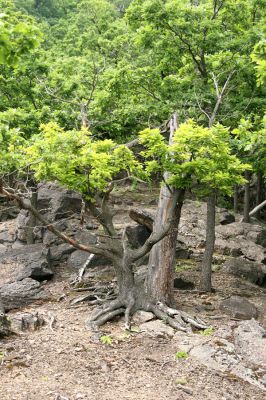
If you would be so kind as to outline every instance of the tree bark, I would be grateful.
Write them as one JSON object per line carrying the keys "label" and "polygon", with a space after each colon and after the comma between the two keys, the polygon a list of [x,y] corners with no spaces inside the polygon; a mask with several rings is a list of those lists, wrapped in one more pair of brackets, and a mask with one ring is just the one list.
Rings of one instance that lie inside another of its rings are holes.
{"label": "tree bark", "polygon": [[202,291],[211,292],[212,285],[211,281],[212,269],[211,271],[212,263],[212,259],[214,250],[215,240],[215,225],[216,203],[216,196],[215,192],[210,194],[207,201],[207,210],[206,233],[206,246],[203,258],[201,272],[200,288]]}
{"label": "tree bark", "polygon": [[250,222],[250,218],[249,214],[250,210],[250,173],[249,171],[245,171],[245,179],[248,181],[245,183],[244,192],[244,209],[243,222],[249,223]]}
{"label": "tree bark", "polygon": [[[173,304],[173,289],[174,275],[175,259],[178,230],[185,191],[185,190],[174,191],[170,193],[167,187],[163,187],[161,191],[159,200],[158,209],[155,219],[153,231],[157,231],[163,225],[167,219],[171,218],[173,222],[168,235],[154,246],[150,254],[149,261],[149,270],[147,280],[147,288],[152,298],[165,303],[169,305]],[[176,199],[176,206],[173,211],[169,212],[170,206],[173,200],[174,195]]]}
{"label": "tree bark", "polygon": [[[152,248],[149,259],[149,270],[147,278],[147,290],[151,297],[166,304],[171,305],[173,302],[173,289],[175,258],[177,238],[178,230],[182,207],[184,199],[185,191],[184,189],[176,189],[165,184],[161,189],[159,199],[158,205],[153,227],[153,232],[159,231],[163,225],[168,221],[171,220],[171,227],[167,236]],[[171,143],[174,134],[178,127],[176,112],[172,117],[170,123],[170,134],[169,143]],[[164,175],[165,182],[169,178],[168,173]],[[174,201],[175,207],[172,207]]]}

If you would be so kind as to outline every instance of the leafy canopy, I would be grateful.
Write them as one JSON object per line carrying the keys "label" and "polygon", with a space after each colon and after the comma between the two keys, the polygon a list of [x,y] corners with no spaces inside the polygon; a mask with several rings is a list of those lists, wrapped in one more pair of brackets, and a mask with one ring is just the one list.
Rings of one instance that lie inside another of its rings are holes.
{"label": "leafy canopy", "polygon": [[192,119],[185,123],[181,124],[179,129],[175,132],[172,145],[166,144],[164,139],[158,129],[151,130],[147,129],[140,133],[140,141],[148,149],[141,153],[147,158],[146,167],[149,172],[170,172],[168,183],[178,188],[191,188],[194,183],[200,184],[202,188],[209,190],[218,190],[222,193],[231,195],[234,184],[240,184],[244,182],[242,175],[243,171],[250,166],[241,163],[236,156],[231,154],[229,138],[229,130],[218,123],[211,128],[207,128],[196,124]]}
{"label": "leafy canopy", "polygon": [[110,139],[98,140],[86,129],[66,131],[53,122],[41,127],[42,133],[31,138],[30,145],[26,142],[17,148],[17,158],[15,148],[13,154],[20,166],[30,168],[33,172],[37,180],[56,180],[61,184],[82,193],[84,197],[91,200],[99,193],[109,192],[121,172],[133,179],[149,180],[155,173],[163,175],[166,171],[170,174],[167,183],[179,188],[190,188],[196,183],[207,192],[214,189],[230,195],[234,185],[243,183],[242,173],[249,166],[240,162],[236,156],[230,153],[228,129],[218,124],[210,128],[205,128],[196,124],[193,120],[189,120],[176,131],[171,145],[167,144],[164,138],[158,129],[146,129],[140,133],[139,139],[144,148],[141,154],[144,159],[144,164],[126,145],[118,145]]}
{"label": "leafy canopy", "polygon": [[16,11],[12,2],[7,0],[0,0],[0,11],[1,9],[0,18],[0,64],[12,66],[17,66],[20,59],[23,55],[28,54],[29,51],[35,48],[39,44],[41,35],[39,29],[34,24],[32,18],[20,12]]}
{"label": "leafy canopy", "polygon": [[25,163],[30,164],[30,168],[34,171],[37,180],[56,180],[61,184],[78,191],[83,194],[88,198],[92,199],[96,193],[109,191],[109,185],[117,176],[122,171],[126,171],[129,176],[133,178],[145,178],[145,173],[140,163],[134,155],[132,151],[123,145],[118,145],[110,139],[99,140],[95,140],[92,134],[85,129],[79,130],[66,131],[61,128],[55,123],[51,123],[41,126],[42,133],[34,137],[30,146],[25,148]]}

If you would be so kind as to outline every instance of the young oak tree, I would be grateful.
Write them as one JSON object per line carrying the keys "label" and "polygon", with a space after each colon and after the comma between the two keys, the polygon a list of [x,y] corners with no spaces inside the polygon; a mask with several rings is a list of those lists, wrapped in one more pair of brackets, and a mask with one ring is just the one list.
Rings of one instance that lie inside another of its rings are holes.
{"label": "young oak tree", "polygon": [[[154,172],[164,174],[165,180],[164,185],[177,189],[176,195],[170,197],[168,208],[175,209],[180,191],[192,187],[195,181],[211,189],[219,189],[227,193],[236,182],[241,182],[241,174],[244,167],[236,157],[230,154],[227,138],[228,130],[218,124],[210,129],[197,126],[193,121],[189,121],[173,132],[172,143],[168,144],[158,129],[147,129],[140,133],[139,140],[144,147],[142,154],[146,161],[143,165],[126,145],[118,145],[111,140],[95,140],[92,134],[85,129],[78,131],[65,131],[53,122],[42,127],[42,134],[35,136],[30,144],[21,149],[24,156],[22,163],[33,171],[36,180],[53,180],[82,194],[88,208],[101,225],[104,232],[97,237],[97,244],[92,245],[79,243],[61,233],[38,212],[23,195],[17,194],[2,185],[1,192],[11,199],[15,199],[20,207],[30,211],[53,233],[79,249],[106,257],[112,262],[117,276],[118,294],[117,299],[106,304],[89,318],[88,325],[98,327],[116,315],[125,314],[126,327],[130,328],[130,319],[132,314],[139,309],[153,312],[157,317],[166,320],[168,324],[177,329],[186,330],[187,322],[197,328],[207,327],[203,322],[183,312],[170,308],[167,299],[158,298],[155,291],[160,285],[160,275],[151,267],[144,282],[135,271],[135,267],[142,264],[144,256],[149,253],[153,246],[168,234],[174,221],[171,219],[165,220],[161,227],[155,226],[153,232],[143,245],[137,249],[132,249],[124,233],[117,230],[113,221],[116,211],[109,200],[112,191],[121,179],[116,178],[122,171],[128,179],[149,180]],[[158,267],[163,269],[165,265]]]}

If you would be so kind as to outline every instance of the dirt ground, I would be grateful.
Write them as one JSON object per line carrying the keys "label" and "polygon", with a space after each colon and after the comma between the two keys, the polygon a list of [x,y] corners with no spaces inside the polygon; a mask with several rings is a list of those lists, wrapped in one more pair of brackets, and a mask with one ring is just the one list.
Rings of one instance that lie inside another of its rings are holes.
{"label": "dirt ground", "polygon": [[[266,392],[234,376],[212,370],[192,359],[175,359],[181,337],[178,331],[173,338],[165,337],[152,337],[142,332],[130,334],[124,333],[122,320],[109,323],[103,327],[102,334],[111,338],[111,344],[104,344],[85,328],[85,322],[92,308],[83,303],[75,308],[69,308],[69,300],[72,296],[65,281],[49,282],[47,286],[51,292],[52,301],[33,305],[22,311],[37,313],[44,316],[48,323],[38,331],[27,331],[0,342],[0,400],[7,400],[154,400],[236,400],[266,400]],[[195,313],[199,309],[201,315],[216,329],[228,322],[228,317],[219,313],[218,304],[221,298],[238,290],[246,290],[250,298],[261,310],[265,309],[266,294],[265,290],[258,291],[257,287],[216,272],[214,276],[214,285],[216,292],[210,295],[207,302],[205,297],[194,291],[177,290],[176,297],[178,306]],[[196,271],[188,270],[178,275],[196,282],[198,277]],[[210,310],[204,311],[205,303],[211,303]],[[57,301],[63,292],[67,296],[61,301]]]}

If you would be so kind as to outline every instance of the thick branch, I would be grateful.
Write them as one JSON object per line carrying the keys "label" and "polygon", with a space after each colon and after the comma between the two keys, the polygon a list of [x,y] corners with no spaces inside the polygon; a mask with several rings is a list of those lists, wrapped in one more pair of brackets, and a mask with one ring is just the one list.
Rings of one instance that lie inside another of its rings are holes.
{"label": "thick branch", "polygon": [[[134,250],[134,253],[131,253],[131,258],[134,262],[138,260],[142,257],[149,253],[153,246],[165,237],[168,233],[172,225],[173,221],[169,220],[158,231],[153,232],[149,238],[146,241],[143,246],[136,250]],[[170,209],[174,210],[178,201],[180,194],[177,190],[172,194],[171,203],[172,203]],[[170,210],[169,215],[172,215],[172,212]]]}
{"label": "thick branch", "polygon": [[84,245],[79,243],[72,238],[62,233],[57,229],[56,229],[54,225],[49,222],[39,213],[37,209],[24,199],[20,196],[14,193],[12,193],[5,189],[0,185],[0,192],[9,199],[17,201],[20,208],[30,211],[42,224],[44,226],[50,231],[60,238],[65,242],[80,250],[99,255],[102,255],[111,260],[113,260],[114,256],[111,251],[101,248],[100,244],[98,245]]}

